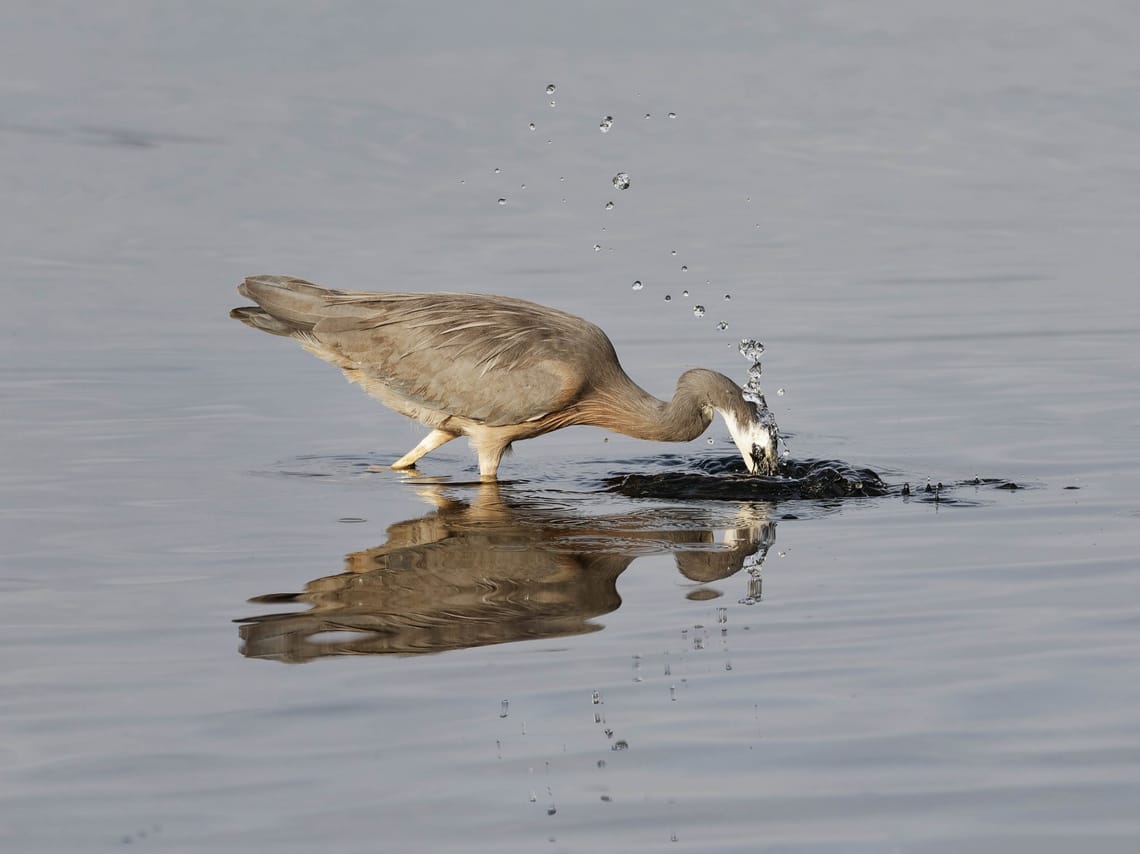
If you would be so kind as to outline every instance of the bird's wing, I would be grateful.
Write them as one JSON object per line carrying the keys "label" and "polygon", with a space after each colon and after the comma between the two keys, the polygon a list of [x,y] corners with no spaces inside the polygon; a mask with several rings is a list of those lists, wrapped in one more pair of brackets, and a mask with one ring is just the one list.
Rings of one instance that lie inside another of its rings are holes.
{"label": "bird's wing", "polygon": [[326,308],[308,334],[366,374],[413,403],[494,426],[517,424],[537,419],[573,404],[587,387],[592,369],[617,362],[612,346],[600,328],[572,315],[521,300],[472,294],[388,294],[342,291],[329,293],[323,299]]}

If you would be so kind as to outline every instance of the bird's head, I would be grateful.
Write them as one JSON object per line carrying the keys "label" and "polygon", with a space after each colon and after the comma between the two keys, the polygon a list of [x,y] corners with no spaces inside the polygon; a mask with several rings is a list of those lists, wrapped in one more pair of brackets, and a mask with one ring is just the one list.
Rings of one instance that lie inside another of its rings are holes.
{"label": "bird's head", "polygon": [[750,474],[774,475],[778,469],[777,433],[774,421],[758,411],[757,406],[750,401],[742,400],[743,405],[720,411],[734,442],[741,454]]}
{"label": "bird's head", "polygon": [[703,415],[703,423],[698,430],[706,429],[715,411],[722,417],[751,474],[774,475],[778,470],[777,428],[774,420],[769,412],[744,396],[744,390],[726,375],[700,368],[686,371],[678,381],[678,393],[695,400]]}

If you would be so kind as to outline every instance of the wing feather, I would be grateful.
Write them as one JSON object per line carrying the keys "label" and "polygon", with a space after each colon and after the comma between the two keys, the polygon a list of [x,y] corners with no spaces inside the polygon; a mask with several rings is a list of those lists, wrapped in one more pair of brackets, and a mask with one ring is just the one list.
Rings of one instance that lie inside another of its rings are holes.
{"label": "wing feather", "polygon": [[610,341],[598,327],[578,317],[522,300],[473,294],[395,294],[342,291],[326,293],[320,315],[307,334],[351,366],[414,404],[494,426],[530,422],[574,403],[588,389],[593,372],[618,362]]}

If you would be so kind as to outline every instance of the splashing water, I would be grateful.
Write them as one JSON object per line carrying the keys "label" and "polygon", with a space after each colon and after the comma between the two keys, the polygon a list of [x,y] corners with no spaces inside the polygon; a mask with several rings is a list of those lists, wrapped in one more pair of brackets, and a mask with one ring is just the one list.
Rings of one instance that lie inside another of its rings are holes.
{"label": "splashing water", "polygon": [[766,402],[761,383],[762,367],[760,359],[765,350],[764,344],[757,339],[743,338],[739,345],[739,351],[743,357],[752,363],[748,373],[748,380],[742,391],[744,399],[756,405],[758,422],[768,433],[771,453],[757,459],[759,473],[769,475],[777,474],[779,431],[774,416]]}

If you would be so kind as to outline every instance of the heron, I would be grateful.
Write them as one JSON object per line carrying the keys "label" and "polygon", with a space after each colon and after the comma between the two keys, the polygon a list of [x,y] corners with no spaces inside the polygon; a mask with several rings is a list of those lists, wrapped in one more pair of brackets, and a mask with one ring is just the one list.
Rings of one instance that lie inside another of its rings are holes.
{"label": "heron", "polygon": [[431,429],[415,447],[391,464],[393,469],[410,469],[428,453],[464,435],[477,455],[481,479],[496,480],[501,460],[513,443],[572,425],[591,425],[644,440],[683,442],[699,437],[719,412],[750,473],[774,474],[778,465],[775,430],[733,380],[717,372],[696,367],[681,374],[671,401],[662,401],[644,390],[624,372],[611,341],[597,325],[571,314],[521,299],[483,294],[369,292],[326,288],[290,276],[260,275],[245,278],[237,291],[257,304],[233,309],[229,315],[254,328],[297,340],[305,350],[340,368],[348,378],[391,409]]}

